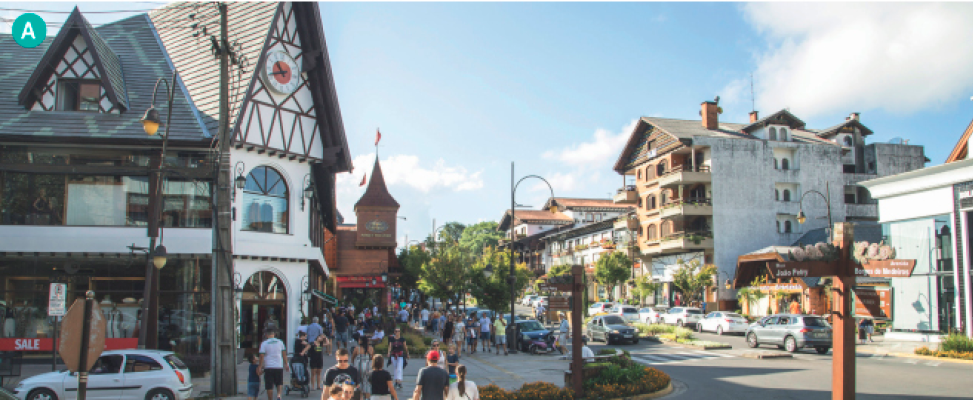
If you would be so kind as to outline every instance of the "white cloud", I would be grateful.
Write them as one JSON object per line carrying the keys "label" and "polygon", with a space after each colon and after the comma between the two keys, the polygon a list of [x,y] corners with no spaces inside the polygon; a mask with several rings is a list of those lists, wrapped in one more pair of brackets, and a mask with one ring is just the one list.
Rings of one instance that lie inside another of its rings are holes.
{"label": "white cloud", "polygon": [[[745,17],[767,40],[768,48],[757,54],[754,83],[758,108],[770,112],[787,107],[803,117],[838,111],[846,112],[882,109],[892,112],[913,112],[967,96],[973,84],[973,44],[967,39],[973,35],[973,5],[961,3],[936,4],[926,3],[750,3],[743,6]],[[723,91],[728,101],[749,102],[749,75],[729,84]]]}
{"label": "white cloud", "polygon": [[560,150],[544,152],[543,157],[549,159],[557,160],[569,165],[580,166],[602,166],[607,161],[616,159],[629,137],[638,120],[633,120],[619,132],[615,133],[600,128],[595,130],[592,140],[584,142]]}

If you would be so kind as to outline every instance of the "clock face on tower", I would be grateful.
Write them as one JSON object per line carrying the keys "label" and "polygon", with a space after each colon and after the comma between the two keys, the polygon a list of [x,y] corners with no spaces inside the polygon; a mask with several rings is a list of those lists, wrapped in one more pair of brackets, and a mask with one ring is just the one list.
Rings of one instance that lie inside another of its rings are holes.
{"label": "clock face on tower", "polygon": [[262,79],[269,89],[278,94],[288,95],[294,92],[298,88],[300,80],[300,66],[287,52],[280,50],[268,52],[261,73]]}

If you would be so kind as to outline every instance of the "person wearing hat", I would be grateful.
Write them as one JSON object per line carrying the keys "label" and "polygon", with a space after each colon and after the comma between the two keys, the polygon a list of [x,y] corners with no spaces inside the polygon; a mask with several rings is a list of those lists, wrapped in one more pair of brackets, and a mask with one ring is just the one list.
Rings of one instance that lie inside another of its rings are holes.
{"label": "person wearing hat", "polygon": [[446,370],[438,366],[441,356],[439,350],[434,350],[427,353],[426,360],[427,366],[421,369],[418,374],[416,387],[414,391],[413,400],[443,400],[448,394],[449,386],[449,376]]}

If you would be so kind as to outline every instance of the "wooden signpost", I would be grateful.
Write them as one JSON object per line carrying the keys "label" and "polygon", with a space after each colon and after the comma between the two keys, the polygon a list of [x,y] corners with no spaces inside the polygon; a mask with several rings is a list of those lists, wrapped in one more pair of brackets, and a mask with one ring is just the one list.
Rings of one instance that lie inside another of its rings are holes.
{"label": "wooden signpost", "polygon": [[779,279],[814,277],[833,277],[835,297],[834,312],[832,391],[832,400],[855,400],[856,367],[855,350],[855,325],[851,299],[853,290],[859,293],[859,301],[863,303],[860,307],[874,317],[886,313],[886,318],[891,315],[891,307],[890,296],[883,300],[880,292],[873,296],[871,292],[861,295],[869,290],[853,289],[856,277],[910,277],[917,261],[891,259],[883,260],[869,259],[861,266],[852,256],[854,233],[852,223],[835,223],[833,244],[838,250],[837,258],[829,261],[815,260],[804,261],[768,262],[767,267],[772,278]]}
{"label": "wooden signpost", "polygon": [[63,321],[59,353],[70,371],[77,373],[78,379],[77,400],[86,400],[88,373],[104,350],[107,322],[99,306],[95,301],[93,291],[88,291],[85,299],[76,299],[65,316]]}

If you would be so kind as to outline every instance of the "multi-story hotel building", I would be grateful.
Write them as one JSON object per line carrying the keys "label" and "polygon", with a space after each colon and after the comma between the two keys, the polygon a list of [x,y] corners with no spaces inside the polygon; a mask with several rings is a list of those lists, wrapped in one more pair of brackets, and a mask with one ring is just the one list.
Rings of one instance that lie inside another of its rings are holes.
{"label": "multi-story hotel building", "polygon": [[[920,146],[897,143],[866,143],[866,138],[874,133],[861,122],[856,112],[844,121],[827,129],[811,129],[787,110],[780,110],[760,120],[753,111],[747,124],[720,122],[717,102],[702,102],[700,113],[702,120],[686,120],[646,117],[640,119],[614,166],[615,172],[635,179],[635,184],[619,190],[616,203],[636,205],[638,246],[641,259],[651,266],[653,275],[665,283],[661,303],[673,302],[672,274],[680,264],[694,261],[717,266],[721,281],[732,278],[738,256],[766,246],[793,244],[807,230],[827,227],[828,208],[823,198],[827,195],[831,204],[830,213],[834,221],[878,221],[877,204],[858,182],[883,176],[922,168],[927,161]],[[811,193],[803,203],[803,212],[808,216],[805,224],[798,224],[797,215],[802,208],[802,195],[811,191],[821,192],[821,197]],[[733,300],[732,292],[719,287],[719,300]]]}

